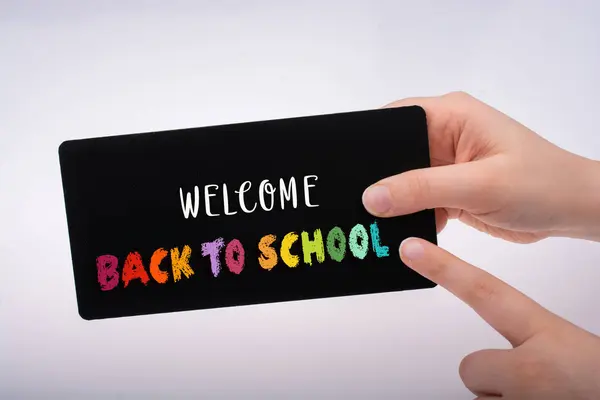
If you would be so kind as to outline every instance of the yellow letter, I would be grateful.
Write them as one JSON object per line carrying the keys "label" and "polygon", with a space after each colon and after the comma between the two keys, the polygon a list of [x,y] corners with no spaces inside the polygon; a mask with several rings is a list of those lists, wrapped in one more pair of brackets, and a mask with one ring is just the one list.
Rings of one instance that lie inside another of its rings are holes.
{"label": "yellow letter", "polygon": [[299,262],[299,256],[290,254],[290,250],[293,243],[297,241],[299,236],[295,232],[291,232],[286,234],[283,239],[281,245],[281,249],[280,251],[281,257],[285,264],[290,267],[296,267]]}
{"label": "yellow letter", "polygon": [[185,245],[182,252],[180,257],[179,251],[177,247],[171,249],[171,258],[174,283],[180,280],[182,272],[188,278],[195,273],[189,265],[189,259],[191,255],[191,248],[187,245]]}

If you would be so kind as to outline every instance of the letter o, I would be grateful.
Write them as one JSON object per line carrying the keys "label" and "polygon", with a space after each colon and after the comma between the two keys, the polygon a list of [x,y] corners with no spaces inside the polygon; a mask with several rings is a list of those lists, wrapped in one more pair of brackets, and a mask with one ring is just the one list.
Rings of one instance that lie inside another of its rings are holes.
{"label": "letter o", "polygon": [[341,228],[337,227],[333,227],[329,232],[327,236],[326,245],[328,253],[332,260],[339,262],[341,262],[345,255],[347,242],[344,233]]}
{"label": "letter o", "polygon": [[244,266],[245,258],[245,252],[243,247],[241,243],[238,239],[232,239],[228,244],[226,248],[225,254],[225,258],[226,264],[228,268],[232,273],[239,274],[242,272]]}
{"label": "letter o", "polygon": [[365,227],[361,224],[356,224],[352,229],[349,235],[349,246],[351,251],[354,256],[359,259],[363,259],[366,257],[369,247],[369,238],[368,233]]}
{"label": "letter o", "polygon": [[[261,206],[265,211],[271,211],[274,206],[274,194],[276,189],[274,187],[268,180],[263,180],[259,187],[259,198]],[[265,193],[270,196],[270,207],[267,207],[265,203]]]}

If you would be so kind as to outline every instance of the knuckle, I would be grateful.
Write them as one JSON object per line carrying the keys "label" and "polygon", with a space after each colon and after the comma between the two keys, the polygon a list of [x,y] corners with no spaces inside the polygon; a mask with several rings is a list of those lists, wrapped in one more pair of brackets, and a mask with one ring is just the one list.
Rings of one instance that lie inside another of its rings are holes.
{"label": "knuckle", "polygon": [[434,281],[439,282],[443,281],[447,273],[448,266],[444,262],[438,261],[430,261],[427,267],[427,273],[430,279]]}
{"label": "knuckle", "polygon": [[474,303],[478,303],[494,301],[498,294],[499,287],[495,284],[496,282],[484,273],[476,279],[471,287],[472,289],[469,294],[470,299],[468,300]]}
{"label": "knuckle", "polygon": [[415,99],[413,98],[403,98],[401,99],[397,99],[383,106],[382,108],[396,108],[411,105],[415,103]]}
{"label": "knuckle", "polygon": [[382,108],[393,108],[400,107],[402,104],[402,100],[395,100],[393,101],[388,103],[383,106]]}
{"label": "knuckle", "polygon": [[465,101],[469,100],[473,98],[470,94],[464,91],[452,91],[442,96],[448,99],[459,101]]}
{"label": "knuckle", "polygon": [[464,119],[460,112],[451,108],[446,111],[446,115],[439,129],[439,130],[443,136],[453,138],[457,137],[464,129]]}
{"label": "knuckle", "polygon": [[424,199],[429,197],[431,193],[431,187],[429,183],[424,174],[419,171],[413,171],[409,176],[407,183],[408,187],[409,198],[411,202],[417,203]]}

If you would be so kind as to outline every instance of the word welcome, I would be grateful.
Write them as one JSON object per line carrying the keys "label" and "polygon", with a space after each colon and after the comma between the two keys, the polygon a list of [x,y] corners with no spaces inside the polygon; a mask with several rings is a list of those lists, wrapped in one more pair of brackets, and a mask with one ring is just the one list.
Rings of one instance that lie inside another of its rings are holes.
{"label": "word welcome", "polygon": [[[278,265],[280,260],[289,268],[297,268],[301,261],[310,267],[315,262],[324,263],[327,255],[331,261],[341,263],[347,256],[363,260],[371,249],[378,258],[389,257],[389,247],[382,245],[378,224],[374,221],[368,229],[362,224],[353,225],[347,237],[341,227],[334,227],[324,236],[320,229],[315,229],[311,237],[307,231],[287,233],[276,246],[277,236],[272,234],[265,235],[258,242],[259,257],[258,264],[264,270],[270,271]],[[161,248],[156,249],[149,259],[149,263],[145,263],[138,251],[128,252],[120,271],[118,258],[110,253],[96,257],[97,279],[102,291],[114,290],[122,282],[123,287],[128,287],[134,280],[146,285],[152,280],[156,283],[165,285],[168,281],[177,282],[184,278],[190,278],[196,273],[190,264],[192,250],[189,245],[184,245],[181,252],[178,246],[168,250]],[[238,275],[244,270],[246,259],[246,252],[241,242],[237,239],[232,239],[226,245],[223,238],[218,238],[210,242],[201,243],[200,250],[202,257],[209,259],[212,276],[217,277],[222,269],[222,261],[224,257],[225,265],[231,273]],[[302,249],[296,254],[292,254],[292,245],[299,241]],[[170,266],[166,266],[170,258]]]}
{"label": "word welcome", "polygon": [[[245,213],[250,213],[254,212],[259,204],[264,211],[270,211],[274,208],[277,189],[267,178],[259,183],[258,195],[258,204],[256,202],[251,206],[248,206],[246,202],[246,193],[250,191],[252,184],[250,181],[246,181],[241,184],[238,190],[233,190],[238,197],[239,208]],[[278,188],[279,188],[280,209],[284,210],[286,201],[292,201],[292,208],[297,208],[298,199],[296,180],[293,176],[287,183],[280,177]],[[195,218],[197,217],[199,205],[199,187],[195,186],[192,201],[192,193],[186,192],[184,201],[183,187],[179,190],[181,206],[184,217],[188,219],[190,214]],[[210,217],[219,216],[220,214],[212,212],[210,198],[218,195],[211,190],[219,190],[219,185],[214,184],[204,185],[204,196],[205,214]],[[316,185],[308,183],[310,179],[318,180],[317,175],[309,175],[303,177],[303,184],[304,202],[306,207],[319,207],[315,204],[311,204],[309,189]],[[227,184],[222,184],[222,190],[221,195],[223,203],[223,209],[224,215],[235,215],[239,211],[230,209],[229,198],[229,194]]]}

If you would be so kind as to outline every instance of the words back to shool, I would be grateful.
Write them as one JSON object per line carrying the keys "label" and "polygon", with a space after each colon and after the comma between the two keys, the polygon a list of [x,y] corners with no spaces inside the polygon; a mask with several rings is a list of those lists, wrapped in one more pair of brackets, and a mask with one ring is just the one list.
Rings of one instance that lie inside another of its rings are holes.
{"label": "words back to shool", "polygon": [[[373,250],[378,258],[389,257],[389,247],[382,244],[379,227],[376,221],[369,224],[357,223],[349,227],[331,226],[326,233],[320,227],[310,231],[290,231],[282,235],[267,232],[252,246],[257,246],[259,257],[255,260],[247,260],[245,246],[239,239],[218,237],[200,244],[197,250],[210,268],[213,276],[217,278],[223,269],[223,263],[229,273],[240,275],[250,262],[256,262],[261,269],[269,271],[280,265],[285,268],[298,268],[301,264],[310,266],[315,263],[323,263],[326,257],[340,264],[347,256],[362,260]],[[276,209],[297,208],[301,206],[309,208],[320,207],[311,201],[311,192],[317,188],[318,175],[306,175],[297,181],[295,177],[288,179],[281,178],[274,184],[265,179],[258,184],[257,196],[251,199],[249,195],[253,186],[252,181],[246,181],[230,194],[227,184],[208,184],[203,187],[202,194],[196,185],[190,193],[179,187],[179,202],[183,219],[197,218],[202,198],[204,214],[210,218],[224,217],[242,213],[268,212]],[[173,284],[183,279],[193,279],[197,266],[189,262],[194,249],[188,243],[168,249],[159,247],[151,254],[143,255],[136,251],[129,252],[121,263],[116,255],[102,254],[96,257],[97,278],[100,290],[109,291],[120,285],[125,288],[137,281],[144,285],[155,284]],[[221,201],[223,206],[219,214],[213,210],[214,201]],[[299,240],[300,248],[294,253],[291,248]]]}

